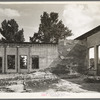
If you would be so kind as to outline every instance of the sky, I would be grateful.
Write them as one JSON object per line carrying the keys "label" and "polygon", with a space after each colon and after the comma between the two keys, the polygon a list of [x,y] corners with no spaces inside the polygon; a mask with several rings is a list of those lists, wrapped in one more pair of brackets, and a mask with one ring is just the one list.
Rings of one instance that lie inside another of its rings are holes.
{"label": "sky", "polygon": [[[100,26],[100,2],[98,3],[94,3],[94,4],[90,2],[88,3],[79,3],[73,2],[75,3],[71,3],[55,4],[49,4],[51,3],[45,4],[42,3],[38,4],[39,3],[31,4],[19,4],[21,3],[17,4],[6,4],[0,3],[0,23],[2,23],[2,21],[6,19],[6,20],[15,19],[17,22],[19,26],[19,29],[22,29],[23,27],[24,31],[25,41],[29,42],[29,38],[30,36],[32,37],[34,33],[34,32],[38,32],[38,28],[40,23],[40,17],[43,13],[45,11],[49,13],[52,12],[57,12],[59,15],[59,20],[62,20],[65,26],[66,26],[71,30],[72,30],[73,35],[72,36],[67,38],[68,39],[73,39],[98,26],[99,24]],[[1,28],[1,24],[0,26]]]}

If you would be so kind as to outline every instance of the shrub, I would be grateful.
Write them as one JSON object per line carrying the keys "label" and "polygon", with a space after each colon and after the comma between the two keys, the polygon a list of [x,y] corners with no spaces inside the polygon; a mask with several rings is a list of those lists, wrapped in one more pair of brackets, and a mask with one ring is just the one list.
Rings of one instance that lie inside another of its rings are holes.
{"label": "shrub", "polygon": [[62,65],[58,64],[56,67],[52,67],[51,70],[52,73],[57,75],[62,74],[66,74],[70,73],[70,69],[67,67],[65,66],[67,65]]}
{"label": "shrub", "polygon": [[84,81],[88,83],[100,83],[100,77],[89,76],[85,78]]}

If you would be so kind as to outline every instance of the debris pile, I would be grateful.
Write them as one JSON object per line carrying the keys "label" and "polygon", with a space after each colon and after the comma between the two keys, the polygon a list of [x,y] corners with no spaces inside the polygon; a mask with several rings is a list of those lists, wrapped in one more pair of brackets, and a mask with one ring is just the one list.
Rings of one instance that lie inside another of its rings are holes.
{"label": "debris pile", "polygon": [[61,78],[75,78],[80,77],[80,75],[75,69],[73,66],[62,65],[58,64],[56,67],[52,67],[44,70],[44,71],[48,71],[47,70]]}
{"label": "debris pile", "polygon": [[49,72],[50,71],[44,71],[46,72],[42,71],[38,71],[36,72],[27,74],[23,74],[15,75],[12,77],[7,77],[7,76],[6,74],[5,78],[0,79],[0,90],[4,92],[4,91],[8,92],[6,91],[10,92],[8,91],[17,92],[25,92],[29,91],[27,92],[31,91],[32,88],[34,91],[34,87],[35,89],[38,88],[43,87],[41,88],[45,87],[44,88],[47,86],[48,88],[49,84],[50,84],[58,82],[59,78],[55,75]]}

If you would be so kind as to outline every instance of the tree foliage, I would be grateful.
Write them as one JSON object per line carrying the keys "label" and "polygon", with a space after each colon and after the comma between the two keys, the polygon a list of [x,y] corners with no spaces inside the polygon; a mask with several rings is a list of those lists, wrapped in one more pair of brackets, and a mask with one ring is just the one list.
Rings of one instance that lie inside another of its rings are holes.
{"label": "tree foliage", "polygon": [[71,36],[72,35],[71,30],[70,30],[66,27],[65,26],[60,19],[60,22],[58,19],[58,13],[52,12],[49,14],[46,12],[44,12],[42,16],[41,14],[41,22],[39,26],[39,29],[37,33],[34,33],[33,37],[30,37],[30,41],[34,43],[57,43],[59,39],[64,39],[68,36]]}
{"label": "tree foliage", "polygon": [[1,24],[0,32],[3,37],[2,37],[0,41],[7,42],[24,42],[25,41],[23,32],[25,31],[23,29],[19,30],[18,29],[19,27],[17,23],[14,19],[9,20],[7,21],[8,20],[4,20]]}

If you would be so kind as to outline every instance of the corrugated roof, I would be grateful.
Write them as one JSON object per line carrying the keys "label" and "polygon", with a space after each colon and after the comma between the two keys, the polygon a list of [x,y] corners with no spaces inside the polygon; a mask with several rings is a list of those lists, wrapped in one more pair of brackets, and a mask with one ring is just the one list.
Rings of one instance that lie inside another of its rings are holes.
{"label": "corrugated roof", "polygon": [[91,30],[80,36],[74,39],[75,40],[82,40],[94,34],[99,31],[100,31],[100,25]]}

